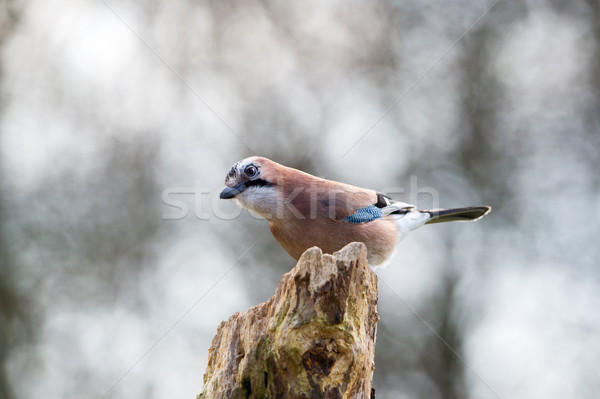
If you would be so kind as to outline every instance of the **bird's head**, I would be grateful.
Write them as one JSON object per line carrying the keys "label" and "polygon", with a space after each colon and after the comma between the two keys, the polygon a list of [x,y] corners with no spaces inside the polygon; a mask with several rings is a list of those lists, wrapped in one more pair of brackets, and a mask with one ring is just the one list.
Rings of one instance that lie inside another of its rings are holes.
{"label": "bird's head", "polygon": [[253,156],[237,162],[232,166],[225,178],[225,187],[220,194],[220,199],[235,199],[243,206],[265,217],[272,214],[277,205],[277,168],[278,164],[265,158]]}

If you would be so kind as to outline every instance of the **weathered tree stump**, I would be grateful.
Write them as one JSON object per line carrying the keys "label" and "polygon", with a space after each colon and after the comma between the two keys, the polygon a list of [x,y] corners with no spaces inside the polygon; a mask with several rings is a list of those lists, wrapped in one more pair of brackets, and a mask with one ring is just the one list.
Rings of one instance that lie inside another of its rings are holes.
{"label": "weathered tree stump", "polygon": [[352,243],[332,255],[325,254],[317,247],[310,248],[302,256],[295,267],[283,276],[273,297],[268,301],[249,309],[244,313],[236,313],[220,325],[210,347],[208,364],[204,377],[204,387],[197,399],[264,398],[371,398],[371,386],[374,364],[376,325],[378,320],[377,305],[377,277],[368,267],[366,248],[363,243]]}

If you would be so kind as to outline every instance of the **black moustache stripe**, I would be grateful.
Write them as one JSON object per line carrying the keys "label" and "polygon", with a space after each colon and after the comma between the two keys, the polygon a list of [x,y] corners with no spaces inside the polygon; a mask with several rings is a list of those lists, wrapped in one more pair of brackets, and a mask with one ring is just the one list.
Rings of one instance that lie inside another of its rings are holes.
{"label": "black moustache stripe", "polygon": [[255,180],[251,180],[244,183],[244,187],[259,186],[257,187],[271,186],[272,184],[265,180],[261,179],[257,179]]}

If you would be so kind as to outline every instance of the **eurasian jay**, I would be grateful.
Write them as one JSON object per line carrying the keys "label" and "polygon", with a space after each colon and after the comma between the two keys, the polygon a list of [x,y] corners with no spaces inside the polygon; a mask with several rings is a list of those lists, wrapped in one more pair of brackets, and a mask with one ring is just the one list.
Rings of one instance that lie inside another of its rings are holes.
{"label": "eurasian jay", "polygon": [[225,179],[226,186],[219,196],[224,199],[235,198],[239,204],[268,220],[272,234],[282,247],[296,260],[310,247],[318,246],[326,253],[333,253],[351,242],[362,242],[366,245],[369,263],[374,266],[380,265],[390,258],[397,243],[409,232],[425,224],[454,221],[468,221],[480,219],[490,211],[490,206],[484,206],[431,210],[417,210],[415,206],[406,203],[394,201],[389,197],[375,191],[316,177],[296,169],[284,166],[266,158],[254,156],[239,161],[232,166]]}

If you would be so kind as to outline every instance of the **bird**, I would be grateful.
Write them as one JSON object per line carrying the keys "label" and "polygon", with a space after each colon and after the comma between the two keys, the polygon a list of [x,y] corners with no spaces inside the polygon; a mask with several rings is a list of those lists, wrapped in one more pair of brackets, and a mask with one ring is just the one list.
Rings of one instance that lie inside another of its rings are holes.
{"label": "bird", "polygon": [[391,259],[397,244],[411,231],[424,225],[445,222],[478,220],[490,212],[491,206],[475,206],[447,209],[419,210],[413,205],[398,201],[377,191],[317,177],[296,169],[282,165],[265,157],[251,156],[237,162],[231,167],[225,178],[225,185],[220,194],[220,199],[233,199],[243,207],[267,219],[272,235],[288,254],[297,261],[306,250],[314,246],[320,247],[323,252],[332,254],[352,242],[361,242],[366,245],[368,263],[374,267],[384,265]]}

